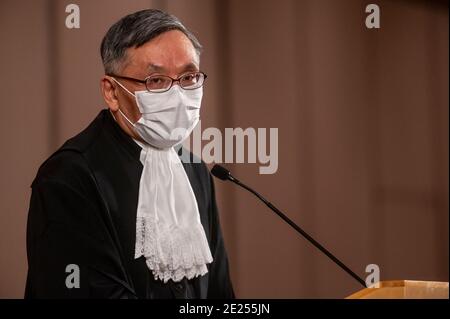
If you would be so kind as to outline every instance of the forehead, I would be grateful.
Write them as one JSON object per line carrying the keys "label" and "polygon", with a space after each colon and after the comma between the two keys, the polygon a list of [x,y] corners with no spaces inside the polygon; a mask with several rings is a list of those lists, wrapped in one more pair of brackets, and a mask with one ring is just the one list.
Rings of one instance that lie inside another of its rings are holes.
{"label": "forehead", "polygon": [[192,43],[185,34],[178,30],[172,30],[163,33],[139,47],[131,48],[127,49],[127,65],[125,69],[134,73],[138,72],[143,75],[147,74],[155,70],[155,66],[170,73],[175,73],[189,65],[194,65],[198,67],[199,63],[199,57]]}

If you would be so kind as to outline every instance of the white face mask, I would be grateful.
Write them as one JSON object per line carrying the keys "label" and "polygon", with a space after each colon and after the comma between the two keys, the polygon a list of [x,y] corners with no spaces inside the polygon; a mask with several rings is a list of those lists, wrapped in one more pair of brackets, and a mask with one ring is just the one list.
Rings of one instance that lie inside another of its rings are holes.
{"label": "white face mask", "polygon": [[199,121],[200,115],[200,109],[203,92],[203,87],[192,90],[185,90],[177,85],[172,86],[168,91],[161,93],[156,93],[145,91],[137,91],[133,94],[114,78],[112,79],[127,92],[135,97],[136,102],[142,116],[136,123],[132,123],[123,113],[119,108],[119,111],[124,117],[134,128],[140,137],[151,146],[161,149],[166,149],[181,144],[190,134]]}

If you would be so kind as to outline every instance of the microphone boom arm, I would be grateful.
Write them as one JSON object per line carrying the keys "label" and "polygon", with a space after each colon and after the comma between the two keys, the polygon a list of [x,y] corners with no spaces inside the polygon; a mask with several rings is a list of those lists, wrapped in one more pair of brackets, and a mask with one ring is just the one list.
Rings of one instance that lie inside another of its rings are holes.
{"label": "microphone boom arm", "polygon": [[365,281],[361,278],[354,272],[324,247],[306,232],[283,213],[276,207],[257,192],[251,188],[244,184],[234,177],[233,177],[229,171],[223,180],[227,179],[231,181],[250,192],[257,197],[272,210],[281,218],[286,222],[301,235],[317,248],[321,251],[335,263],[356,280],[360,284],[364,287],[366,287]]}

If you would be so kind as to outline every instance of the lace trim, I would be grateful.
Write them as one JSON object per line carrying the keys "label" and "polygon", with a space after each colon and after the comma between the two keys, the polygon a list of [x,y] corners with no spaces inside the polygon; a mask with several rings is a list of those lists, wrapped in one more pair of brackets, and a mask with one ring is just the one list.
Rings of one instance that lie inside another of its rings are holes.
{"label": "lace trim", "polygon": [[137,216],[135,259],[143,255],[146,259],[147,266],[151,269],[155,279],[163,280],[165,283],[170,279],[176,282],[181,281],[183,277],[189,279],[206,274],[208,272],[206,264],[212,262],[212,258],[208,243],[202,226],[199,222],[193,227],[188,228],[173,224],[170,228],[160,224],[156,226],[155,217],[145,216]]}

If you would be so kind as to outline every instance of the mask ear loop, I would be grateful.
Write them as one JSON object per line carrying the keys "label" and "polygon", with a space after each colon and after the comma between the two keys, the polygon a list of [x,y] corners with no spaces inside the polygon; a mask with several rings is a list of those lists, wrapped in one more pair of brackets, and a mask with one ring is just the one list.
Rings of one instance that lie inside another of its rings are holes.
{"label": "mask ear loop", "polygon": [[121,114],[130,124],[131,125],[134,127],[135,127],[135,124],[129,120],[127,116],[122,112],[120,108],[118,110]]}
{"label": "mask ear loop", "polygon": [[[129,90],[113,77],[110,78],[116,83],[123,89],[128,93],[134,97],[135,97],[135,95],[129,91]],[[120,113],[129,123],[131,125],[134,127],[135,127],[135,124],[130,120],[128,118],[121,110],[119,106],[118,110]]]}
{"label": "mask ear loop", "polygon": [[128,93],[134,97],[136,96],[132,93],[124,86],[118,81],[113,77],[110,78],[116,83]]}

